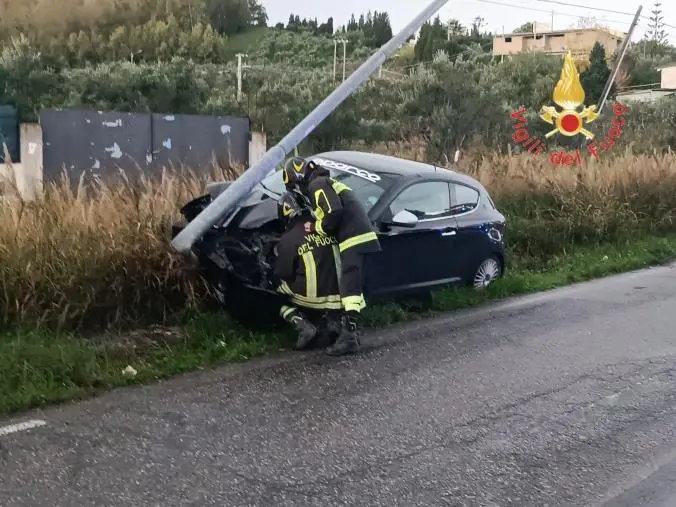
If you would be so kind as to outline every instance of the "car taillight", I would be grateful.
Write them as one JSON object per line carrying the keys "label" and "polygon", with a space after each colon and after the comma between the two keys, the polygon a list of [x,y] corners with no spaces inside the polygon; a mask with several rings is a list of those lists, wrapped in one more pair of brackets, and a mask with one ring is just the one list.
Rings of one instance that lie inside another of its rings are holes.
{"label": "car taillight", "polygon": [[488,233],[489,237],[497,242],[502,243],[504,236],[504,224],[496,224],[491,227]]}

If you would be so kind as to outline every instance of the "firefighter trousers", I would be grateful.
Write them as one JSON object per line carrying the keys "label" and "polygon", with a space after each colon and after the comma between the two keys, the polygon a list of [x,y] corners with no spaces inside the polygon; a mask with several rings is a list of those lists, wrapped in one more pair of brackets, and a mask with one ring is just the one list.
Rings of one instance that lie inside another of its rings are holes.
{"label": "firefighter trousers", "polygon": [[349,248],[341,253],[340,292],[343,308],[347,312],[359,312],[366,306],[363,294],[363,254],[358,251]]}

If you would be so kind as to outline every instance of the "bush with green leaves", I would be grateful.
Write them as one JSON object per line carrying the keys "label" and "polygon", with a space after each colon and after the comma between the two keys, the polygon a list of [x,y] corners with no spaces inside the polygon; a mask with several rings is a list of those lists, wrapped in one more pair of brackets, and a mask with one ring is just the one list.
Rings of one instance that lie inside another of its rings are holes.
{"label": "bush with green leaves", "polygon": [[[39,109],[51,107],[91,108],[106,110],[187,114],[220,114],[250,117],[255,129],[266,130],[270,143],[276,143],[328,95],[337,86],[329,69],[270,64],[244,69],[243,98],[237,102],[237,72],[235,63],[202,65],[178,56],[161,63],[109,62],[82,68],[60,67],[47,56],[39,54],[26,38],[18,38],[0,52],[0,103],[17,105],[23,120],[34,121]],[[430,160],[441,160],[458,149],[477,149],[505,152],[510,144],[513,151],[522,151],[512,140],[514,120],[509,116],[524,106],[529,133],[542,139],[551,126],[539,118],[540,107],[552,104],[552,92],[561,72],[561,59],[541,54],[520,55],[504,62],[486,61],[480,57],[450,59],[440,52],[432,63],[421,65],[409,75],[385,73],[371,78],[311,133],[306,143],[307,149],[329,149],[361,143],[371,144],[392,141],[423,140]],[[674,113],[676,100],[668,98],[653,104],[631,104],[628,110],[622,136],[616,143],[620,148],[631,144],[640,152],[666,151],[674,147]],[[602,139],[610,126],[612,107],[606,107],[601,117],[586,127]],[[547,142],[549,147],[581,148],[585,144],[581,136],[569,139],[559,136]],[[294,52],[290,34],[286,51]]]}

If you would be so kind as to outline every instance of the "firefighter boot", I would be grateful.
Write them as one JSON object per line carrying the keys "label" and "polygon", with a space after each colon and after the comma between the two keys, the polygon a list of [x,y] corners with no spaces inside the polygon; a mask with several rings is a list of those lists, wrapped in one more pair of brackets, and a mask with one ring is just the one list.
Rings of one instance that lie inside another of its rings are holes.
{"label": "firefighter boot", "polygon": [[323,317],[322,322],[322,333],[326,336],[329,347],[335,344],[342,330],[341,315],[339,311],[327,311]]}
{"label": "firefighter boot", "polygon": [[293,316],[290,317],[290,322],[298,334],[298,336],[295,347],[297,350],[301,350],[307,347],[307,346],[315,337],[317,333],[317,328],[308,320],[296,311]]}
{"label": "firefighter boot", "polygon": [[335,344],[326,349],[326,353],[333,356],[337,356],[354,353],[358,351],[360,346],[358,331],[357,326],[356,312],[346,312],[342,320],[342,327],[341,332]]}

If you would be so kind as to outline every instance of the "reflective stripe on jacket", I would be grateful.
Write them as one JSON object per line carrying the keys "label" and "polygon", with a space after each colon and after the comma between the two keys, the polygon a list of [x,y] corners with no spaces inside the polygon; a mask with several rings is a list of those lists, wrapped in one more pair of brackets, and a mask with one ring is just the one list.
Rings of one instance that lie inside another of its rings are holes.
{"label": "reflective stripe on jacket", "polygon": [[353,248],[363,253],[379,251],[381,250],[377,235],[364,208],[354,195],[351,189],[346,185],[329,177],[327,171],[319,172],[319,174],[310,180],[308,187],[309,196],[314,205],[317,219],[314,225],[314,230],[321,235],[333,235],[338,239],[340,252]]}
{"label": "reflective stripe on jacket", "polygon": [[274,275],[280,282],[279,291],[290,296],[292,301],[299,306],[316,309],[341,309],[342,305],[339,287],[340,257],[338,243],[335,237],[322,235],[315,233],[305,233],[304,228],[304,220],[299,220],[283,235],[277,246],[278,252],[278,257],[275,264]]}

